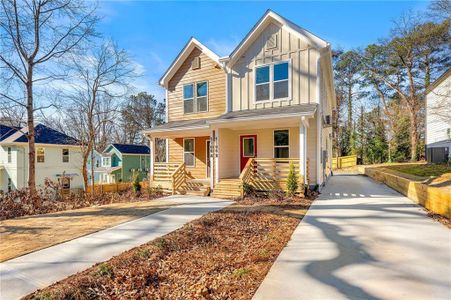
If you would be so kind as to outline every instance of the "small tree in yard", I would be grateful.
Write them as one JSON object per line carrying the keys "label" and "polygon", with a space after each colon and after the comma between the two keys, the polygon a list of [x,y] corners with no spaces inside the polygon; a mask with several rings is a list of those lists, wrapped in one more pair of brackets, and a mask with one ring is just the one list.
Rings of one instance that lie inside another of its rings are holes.
{"label": "small tree in yard", "polygon": [[136,174],[134,177],[133,185],[133,189],[136,194],[140,193],[141,189],[141,185],[139,177],[139,174]]}
{"label": "small tree in yard", "polygon": [[293,163],[290,163],[289,171],[287,181],[287,192],[288,196],[293,196],[296,192],[298,188],[298,178],[296,173],[295,168]]}

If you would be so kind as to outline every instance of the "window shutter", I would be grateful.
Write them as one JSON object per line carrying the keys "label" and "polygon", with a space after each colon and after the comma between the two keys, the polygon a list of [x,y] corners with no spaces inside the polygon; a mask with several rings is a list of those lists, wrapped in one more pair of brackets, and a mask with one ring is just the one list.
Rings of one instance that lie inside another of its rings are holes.
{"label": "window shutter", "polygon": [[199,69],[200,69],[200,57],[195,57],[192,62],[192,70]]}

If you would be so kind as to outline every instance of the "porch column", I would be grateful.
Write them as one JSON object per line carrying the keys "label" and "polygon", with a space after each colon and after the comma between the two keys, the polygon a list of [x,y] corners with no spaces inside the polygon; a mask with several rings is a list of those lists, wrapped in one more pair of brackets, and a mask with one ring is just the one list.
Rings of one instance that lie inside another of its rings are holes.
{"label": "porch column", "polygon": [[210,175],[209,173],[210,179],[210,187],[213,188],[215,183],[215,174],[216,164],[215,157],[215,153],[214,148],[215,150],[214,137],[214,130],[210,130],[210,149],[207,149],[208,153],[206,154],[210,156]]}
{"label": "porch column", "polygon": [[307,129],[305,125],[306,125],[307,120],[303,119],[300,123],[299,128],[299,150],[300,168],[299,172],[301,177],[302,175],[304,179],[304,183],[307,183]]}
{"label": "porch column", "polygon": [[150,157],[150,174],[149,178],[151,182],[153,180],[154,170],[155,152],[155,138],[151,136],[149,136]]}
{"label": "porch column", "polygon": [[214,132],[214,140],[215,138],[214,147],[214,158],[215,172],[214,181],[216,185],[219,181],[219,138],[220,140],[219,133],[219,129],[216,129]]}

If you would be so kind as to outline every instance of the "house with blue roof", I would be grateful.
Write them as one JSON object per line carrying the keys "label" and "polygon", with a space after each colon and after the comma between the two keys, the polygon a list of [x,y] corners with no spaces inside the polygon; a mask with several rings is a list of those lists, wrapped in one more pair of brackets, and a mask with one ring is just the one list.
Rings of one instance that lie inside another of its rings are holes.
{"label": "house with blue roof", "polygon": [[106,148],[101,154],[101,164],[95,168],[96,178],[100,178],[100,183],[108,183],[129,182],[133,180],[135,175],[138,176],[141,181],[148,178],[148,175],[150,167],[150,148],[146,145],[124,144],[113,143],[106,147]]}
{"label": "house with blue roof", "polygon": [[[36,124],[35,129],[36,157],[36,185],[43,186],[46,179],[60,183],[64,189],[83,189],[82,164],[82,158],[81,149],[78,140],[63,133],[42,124]],[[23,128],[0,124],[0,191],[7,192],[12,190],[26,187],[28,180],[28,140],[27,136],[28,128],[23,126]]]}

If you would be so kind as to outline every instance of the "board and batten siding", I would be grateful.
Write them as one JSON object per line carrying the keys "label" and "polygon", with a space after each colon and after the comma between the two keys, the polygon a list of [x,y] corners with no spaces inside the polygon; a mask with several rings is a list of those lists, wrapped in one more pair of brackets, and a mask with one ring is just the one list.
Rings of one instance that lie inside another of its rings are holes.
{"label": "board and batten siding", "polygon": [[[214,61],[197,48],[195,48],[170,80],[168,84],[168,121],[189,120],[215,117],[225,113],[226,107],[226,72]],[[208,81],[208,111],[204,112],[184,114],[183,97],[183,85],[200,81]],[[200,57],[200,68],[193,70],[191,64],[195,57]]]}
{"label": "board and batten siding", "polygon": [[[306,41],[301,39],[272,22],[257,38],[242,57],[236,62],[232,68],[232,111],[264,108],[268,108],[309,103],[317,103],[317,87],[316,89],[318,59],[320,55],[318,50],[310,46]],[[254,99],[255,83],[255,76],[254,67],[279,61],[290,61],[291,99],[259,103],[256,103]],[[277,42],[278,48],[267,50],[265,46],[266,42],[273,34],[277,34]]]}

